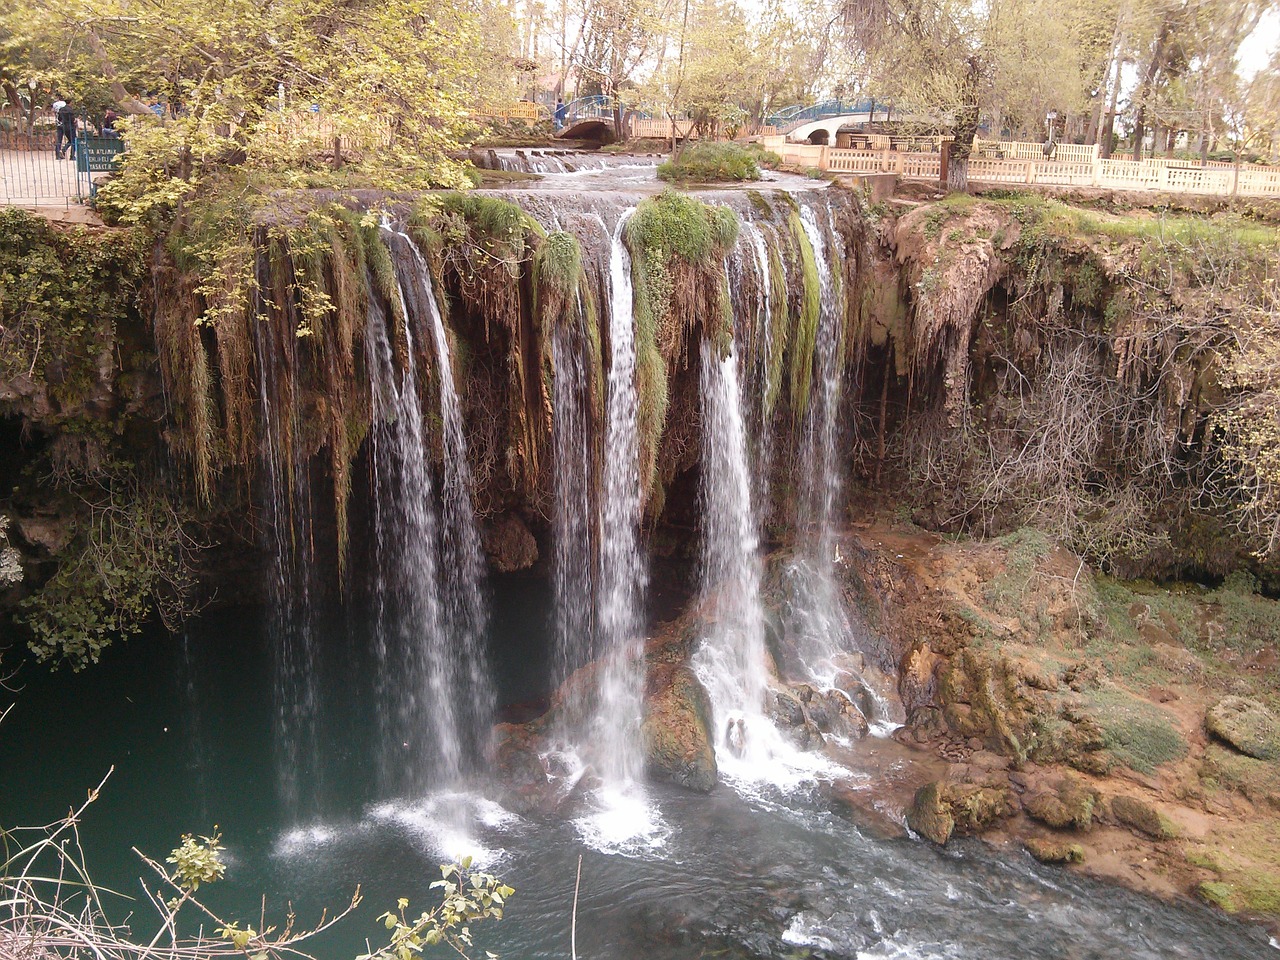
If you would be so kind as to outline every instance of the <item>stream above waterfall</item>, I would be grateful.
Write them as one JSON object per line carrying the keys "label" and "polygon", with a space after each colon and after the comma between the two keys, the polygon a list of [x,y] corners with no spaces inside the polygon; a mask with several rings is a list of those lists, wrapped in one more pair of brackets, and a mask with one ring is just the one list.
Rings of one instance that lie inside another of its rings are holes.
{"label": "stream above waterfall", "polygon": [[[350,959],[383,934],[374,918],[402,895],[421,908],[439,862],[469,851],[516,889],[504,921],[476,927],[478,943],[512,960],[567,956],[576,858],[584,856],[577,947],[582,958],[624,958],[791,957],[1023,960],[1027,957],[1252,960],[1270,955],[1265,934],[1189,904],[1173,906],[966,842],[939,849],[912,839],[874,840],[833,814],[810,783],[785,791],[762,783],[742,792],[723,784],[706,796],[654,785],[650,797],[667,830],[663,843],[631,856],[594,850],[570,821],[511,813],[496,803],[496,786],[477,779],[450,796],[378,794],[375,725],[369,719],[377,693],[366,667],[374,637],[369,615],[355,610],[323,617],[319,692],[330,722],[322,731],[323,815],[294,828],[272,787],[269,629],[259,614],[243,610],[209,615],[191,625],[186,646],[156,632],[115,649],[97,669],[72,676],[24,673],[27,686],[0,739],[0,769],[6,772],[0,815],[5,823],[45,822],[58,816],[115,766],[102,796],[86,815],[81,832],[99,883],[137,897],[140,871],[130,846],[162,858],[184,832],[223,831],[229,865],[226,880],[207,889],[215,907],[256,922],[262,895],[278,920],[291,901],[303,924],[347,900],[358,883],[366,899],[354,916],[316,947],[322,960]],[[548,693],[553,664],[529,652],[546,649],[552,618],[548,590],[537,580],[513,576],[495,580],[490,646],[501,706],[516,713]],[[452,803],[473,809],[481,826],[468,840],[456,836],[442,812]],[[113,901],[121,916],[130,904]]]}

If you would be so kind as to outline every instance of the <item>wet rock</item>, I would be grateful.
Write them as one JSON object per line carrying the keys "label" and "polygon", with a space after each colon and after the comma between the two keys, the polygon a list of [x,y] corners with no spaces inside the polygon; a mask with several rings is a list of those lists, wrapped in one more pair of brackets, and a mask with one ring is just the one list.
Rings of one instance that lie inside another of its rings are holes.
{"label": "wet rock", "polygon": [[1047,864],[1057,864],[1080,863],[1085,860],[1085,852],[1081,845],[1052,839],[1031,837],[1024,840],[1024,846],[1027,850],[1037,861]]}
{"label": "wet rock", "polygon": [[527,569],[537,561],[539,555],[536,541],[526,525],[517,513],[508,512],[502,514],[485,526],[482,535],[483,547],[495,570],[506,573]]}
{"label": "wet rock", "polygon": [[1179,835],[1176,825],[1153,806],[1139,799],[1126,796],[1117,796],[1110,800],[1111,812],[1119,822],[1155,839],[1170,839]]}
{"label": "wet rock", "polygon": [[17,533],[25,543],[35,548],[40,548],[52,556],[58,555],[71,539],[73,521],[70,516],[33,516],[16,518],[14,526]]}
{"label": "wet rock", "polygon": [[824,691],[815,691],[804,706],[809,718],[822,734],[829,734],[847,739],[860,740],[869,733],[869,723],[864,713],[849,696],[839,690],[833,689]]}
{"label": "wet rock", "polygon": [[932,782],[919,789],[907,814],[908,825],[915,831],[939,844],[944,844],[953,835],[972,835],[980,832],[1016,811],[1016,803],[1007,785],[990,782],[974,783]]}
{"label": "wet rock", "polygon": [[1054,828],[1068,828],[1087,829],[1092,823],[1094,808],[1098,798],[1097,793],[1073,777],[1066,777],[1059,781],[1055,788],[1036,792],[1023,799],[1023,805],[1028,816]]}
{"label": "wet rock", "polygon": [[914,709],[932,704],[936,694],[937,681],[936,676],[940,664],[944,662],[940,656],[932,651],[928,643],[923,643],[912,651],[901,666],[899,686],[904,706],[910,714]]}
{"label": "wet rock", "polygon": [[878,798],[872,790],[859,789],[844,781],[836,781],[826,788],[827,797],[835,814],[849,821],[862,833],[877,839],[897,839],[906,836],[905,828],[890,814],[880,808]]}
{"label": "wet rock", "polygon": [[550,800],[550,780],[540,754],[542,746],[540,739],[529,725],[502,723],[493,728],[493,753],[494,769],[503,787],[503,804],[516,813],[525,814],[546,808]]}
{"label": "wet rock", "polygon": [[1219,701],[1207,711],[1205,725],[1208,733],[1246,755],[1265,760],[1280,758],[1280,722],[1265,705],[1254,699],[1236,696],[1228,696]]}
{"label": "wet rock", "polygon": [[705,690],[686,666],[661,670],[650,687],[651,693],[646,699],[642,733],[645,746],[646,769],[650,778],[668,781],[685,788],[705,792],[713,789],[718,777],[713,737],[710,727],[711,708]]}
{"label": "wet rock", "polygon": [[955,821],[945,800],[945,785],[936,781],[925,785],[917,790],[913,802],[906,815],[907,822],[912,830],[939,845],[945,845],[950,838],[955,828]]}

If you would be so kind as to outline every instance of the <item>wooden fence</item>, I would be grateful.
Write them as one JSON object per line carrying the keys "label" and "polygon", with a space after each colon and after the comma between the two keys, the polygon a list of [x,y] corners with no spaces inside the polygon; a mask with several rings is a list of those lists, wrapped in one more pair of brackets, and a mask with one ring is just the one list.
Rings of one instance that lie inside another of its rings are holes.
{"label": "wooden fence", "polygon": [[[968,177],[973,182],[1014,185],[1041,185],[1087,187],[1117,190],[1161,191],[1223,196],[1280,197],[1280,168],[1244,164],[1237,170],[1233,164],[1213,163],[1202,167],[1187,161],[1171,161],[1166,158],[1140,161],[1096,158],[1075,159],[1073,155],[1029,159],[983,156],[976,152],[969,159]],[[835,173],[861,174],[894,173],[906,179],[939,181],[941,174],[940,153],[897,150],[860,150],[785,142],[782,137],[763,138],[763,145],[781,155],[785,164]]]}
{"label": "wooden fence", "polygon": [[550,119],[551,114],[548,108],[531,101],[517,101],[512,103],[485,106],[476,111],[475,116],[482,118],[506,121],[521,121],[532,126],[541,121]]}

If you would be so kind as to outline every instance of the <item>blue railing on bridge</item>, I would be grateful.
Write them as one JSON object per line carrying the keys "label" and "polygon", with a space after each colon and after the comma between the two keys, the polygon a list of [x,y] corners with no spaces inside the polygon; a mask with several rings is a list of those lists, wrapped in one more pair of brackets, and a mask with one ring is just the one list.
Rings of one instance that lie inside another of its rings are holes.
{"label": "blue railing on bridge", "polygon": [[878,108],[887,108],[888,104],[877,101],[874,97],[855,100],[832,99],[812,105],[796,105],[778,110],[766,118],[766,123],[781,128],[788,125],[804,123],[824,118],[852,114],[871,114]]}
{"label": "blue railing on bridge", "polygon": [[604,119],[612,118],[614,113],[614,102],[612,98],[604,95],[591,95],[574,100],[566,104],[566,116],[569,123],[579,120],[595,118]]}

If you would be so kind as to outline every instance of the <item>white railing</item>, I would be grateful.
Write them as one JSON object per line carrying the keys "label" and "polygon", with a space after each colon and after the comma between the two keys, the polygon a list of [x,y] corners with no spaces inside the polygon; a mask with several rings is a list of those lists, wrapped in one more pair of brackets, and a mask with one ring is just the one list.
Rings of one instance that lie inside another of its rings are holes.
{"label": "white railing", "polygon": [[[969,160],[968,178],[977,183],[1087,187],[1132,191],[1162,191],[1220,196],[1230,195],[1280,197],[1280,167],[1241,166],[1238,173],[1233,165],[1200,166],[1113,159],[1072,159],[1059,155],[1050,160],[981,157],[975,153]],[[783,137],[764,137],[761,144],[780,155],[785,165],[847,175],[897,174],[905,179],[938,181],[942,173],[940,153],[881,149],[847,149],[801,143],[787,143]]]}

